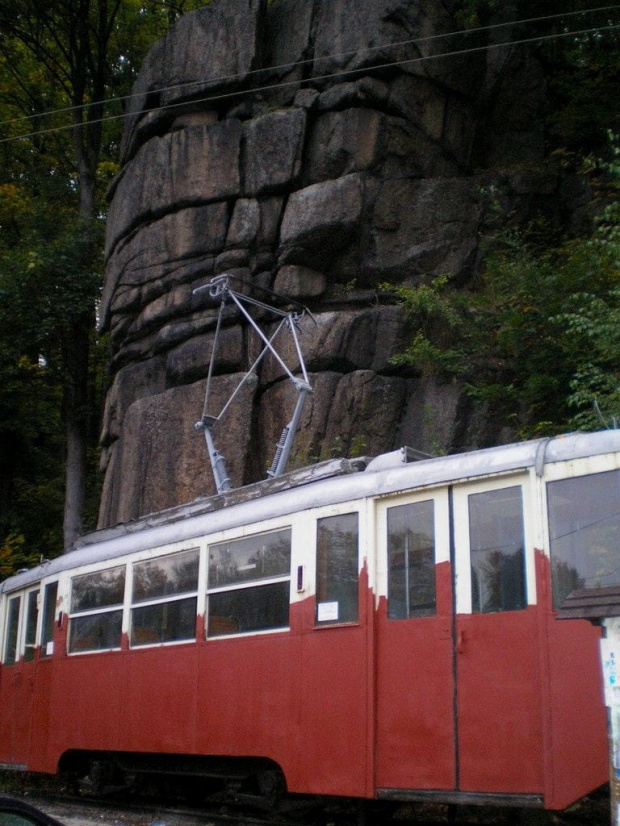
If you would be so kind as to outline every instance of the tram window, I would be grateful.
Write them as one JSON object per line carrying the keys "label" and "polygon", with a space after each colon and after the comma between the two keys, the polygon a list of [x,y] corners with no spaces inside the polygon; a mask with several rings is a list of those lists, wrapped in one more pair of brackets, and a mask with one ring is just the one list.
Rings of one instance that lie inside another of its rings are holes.
{"label": "tram window", "polygon": [[50,656],[53,652],[54,624],[56,608],[58,588],[58,582],[53,582],[46,585],[44,592],[43,615],[43,624],[41,644],[41,656]]}
{"label": "tram window", "polygon": [[18,654],[18,639],[19,621],[21,605],[21,596],[17,596],[10,599],[8,603],[7,629],[6,633],[4,655],[3,660],[5,664],[9,665],[17,662]]}
{"label": "tram window", "polygon": [[608,587],[620,584],[620,471],[614,470],[605,472],[549,482],[547,486],[553,598],[554,607],[558,607],[571,592],[576,589]]}
{"label": "tram window", "polygon": [[526,605],[523,517],[521,487],[514,487],[487,491],[469,496],[470,545],[472,584],[472,611],[484,613],[523,609]]}
{"label": "tram window", "polygon": [[390,619],[402,619],[435,615],[436,608],[435,585],[434,506],[432,500],[391,507],[387,512],[388,550],[388,615]]}
{"label": "tram window", "polygon": [[72,578],[71,607],[69,637],[69,653],[121,648],[122,606],[124,600],[125,580],[125,565],[78,576]]}
{"label": "tram window", "polygon": [[290,565],[291,553],[291,529],[287,528],[277,531],[254,535],[209,546],[208,598],[208,637],[276,629],[287,627],[289,622]]}
{"label": "tram window", "polygon": [[287,626],[289,614],[289,580],[282,582],[269,584],[254,588],[219,592],[209,596],[209,636],[233,633],[267,630]]}
{"label": "tram window", "polygon": [[74,613],[122,604],[124,599],[125,579],[125,565],[74,577],[72,579],[71,606],[71,612]]}
{"label": "tram window", "polygon": [[131,622],[131,646],[138,646],[185,640],[193,640],[195,636],[197,603],[199,552],[197,548],[134,564]]}
{"label": "tram window", "polygon": [[317,574],[316,597],[317,608],[316,621],[321,624],[355,622],[358,618],[358,513],[349,513],[341,515],[319,519],[317,523]]}
{"label": "tram window", "polygon": [[39,590],[28,592],[26,599],[26,621],[25,638],[24,661],[33,661],[35,654],[36,633],[38,616],[38,612]]}

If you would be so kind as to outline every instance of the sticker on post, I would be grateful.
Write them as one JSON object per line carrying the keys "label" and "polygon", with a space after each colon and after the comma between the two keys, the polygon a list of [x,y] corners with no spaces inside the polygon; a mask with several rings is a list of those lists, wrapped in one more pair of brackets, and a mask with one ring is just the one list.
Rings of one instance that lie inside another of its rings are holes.
{"label": "sticker on post", "polygon": [[319,603],[318,608],[317,618],[319,622],[337,621],[339,617],[339,607],[338,602],[326,602],[324,603]]}
{"label": "sticker on post", "polygon": [[605,702],[606,706],[612,708],[620,705],[620,648],[616,640],[604,638],[600,642],[601,660],[603,675]]}

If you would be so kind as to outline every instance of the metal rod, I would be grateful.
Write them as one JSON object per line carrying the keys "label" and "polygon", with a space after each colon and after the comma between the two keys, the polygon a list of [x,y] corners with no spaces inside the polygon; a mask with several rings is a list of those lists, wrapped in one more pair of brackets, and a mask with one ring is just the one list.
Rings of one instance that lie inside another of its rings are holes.
{"label": "metal rod", "polygon": [[294,376],[273,347],[270,342],[237,298],[234,293],[230,292],[231,296],[245,317],[268,348],[274,357],[285,371],[291,380],[294,380]]}
{"label": "metal rod", "polygon": [[288,321],[288,326],[291,332],[298,356],[299,364],[303,374],[304,380],[309,383],[308,377],[301,349],[296,332],[296,318],[295,318],[289,314]]}
{"label": "metal rod", "polygon": [[224,457],[216,450],[211,433],[211,428],[215,421],[206,422],[203,418],[203,422],[199,423],[204,431],[205,438],[211,462],[216,489],[220,494],[231,489],[232,485],[227,473]]}
{"label": "metal rod", "polygon": [[283,433],[277,448],[272,469],[268,473],[269,476],[275,477],[283,474],[286,468],[294,439],[299,423],[307,395],[312,391],[309,386],[298,383],[299,395],[293,415],[289,424],[284,428]]}
{"label": "metal rod", "polygon": [[[261,360],[263,359],[267,352],[267,348],[265,346],[259,355],[244,377],[233,392],[231,396],[225,404],[217,418],[221,418],[240,391],[242,387],[257,368]],[[273,342],[281,330],[285,322],[283,319],[269,341]]]}

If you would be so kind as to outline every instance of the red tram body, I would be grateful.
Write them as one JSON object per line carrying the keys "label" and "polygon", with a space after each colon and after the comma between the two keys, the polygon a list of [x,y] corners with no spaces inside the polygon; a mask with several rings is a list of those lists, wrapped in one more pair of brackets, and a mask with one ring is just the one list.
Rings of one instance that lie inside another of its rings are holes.
{"label": "red tram body", "polygon": [[610,584],[620,557],[620,432],[573,435],[410,463],[406,449],[365,461],[334,461],[86,536],[71,553],[4,581],[0,587],[0,766],[41,772],[88,771],[93,761],[107,760],[126,771],[253,778],[264,791],[279,776],[289,793],[563,808],[608,780],[606,720],[600,671],[599,629],[585,620],[557,620],[555,610],[567,593],[585,583]]}

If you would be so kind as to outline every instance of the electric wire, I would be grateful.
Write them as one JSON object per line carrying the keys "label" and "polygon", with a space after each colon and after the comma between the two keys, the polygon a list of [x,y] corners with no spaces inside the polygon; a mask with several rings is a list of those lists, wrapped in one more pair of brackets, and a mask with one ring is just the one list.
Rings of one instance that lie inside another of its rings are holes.
{"label": "electric wire", "polygon": [[[297,61],[251,70],[247,72],[201,79],[149,90],[149,94],[158,94],[190,88],[207,83],[224,83],[262,73],[275,72],[282,70],[291,71],[298,67],[322,61],[336,60],[358,55],[364,55],[386,49],[394,49],[415,44],[423,44],[436,40],[487,32],[511,26],[521,26],[530,24],[593,14],[620,9],[620,4],[596,8],[523,19],[458,30],[452,32],[388,43],[364,49],[333,53],[324,56],[308,58]],[[0,121],[0,126],[10,125],[37,117],[45,117],[85,110],[95,106],[124,102],[142,96],[144,92],[137,92],[122,96],[114,97],[75,106],[60,108]]]}
{"label": "electric wire", "polygon": [[[197,103],[216,102],[234,97],[284,88],[308,82],[315,82],[400,66],[502,48],[620,29],[620,24],[610,24],[606,26],[593,26],[585,29],[541,35],[428,55],[364,66],[356,69],[345,69],[304,79],[298,79],[259,86],[252,88],[187,100],[158,107],[156,111],[165,111]],[[246,73],[199,80],[148,91],[150,95],[189,89],[197,85],[222,83],[260,73],[266,74],[282,70],[291,71],[306,64],[339,59],[353,55],[362,55],[372,52],[395,49],[414,44],[420,44],[435,40],[482,32],[500,28],[519,26],[577,15],[591,14],[603,11],[611,11],[620,8],[620,4],[595,9],[520,20],[403,41],[391,44],[385,44],[367,49],[332,54],[250,71]],[[0,127],[9,125],[36,117],[42,117],[87,109],[95,105],[104,105],[129,100],[145,94],[141,92],[122,97],[108,99],[75,107],[63,108],[0,122]],[[73,129],[74,123],[1,138],[0,144]],[[147,113],[151,109],[143,109],[104,117],[88,121],[88,126],[139,116]]]}

